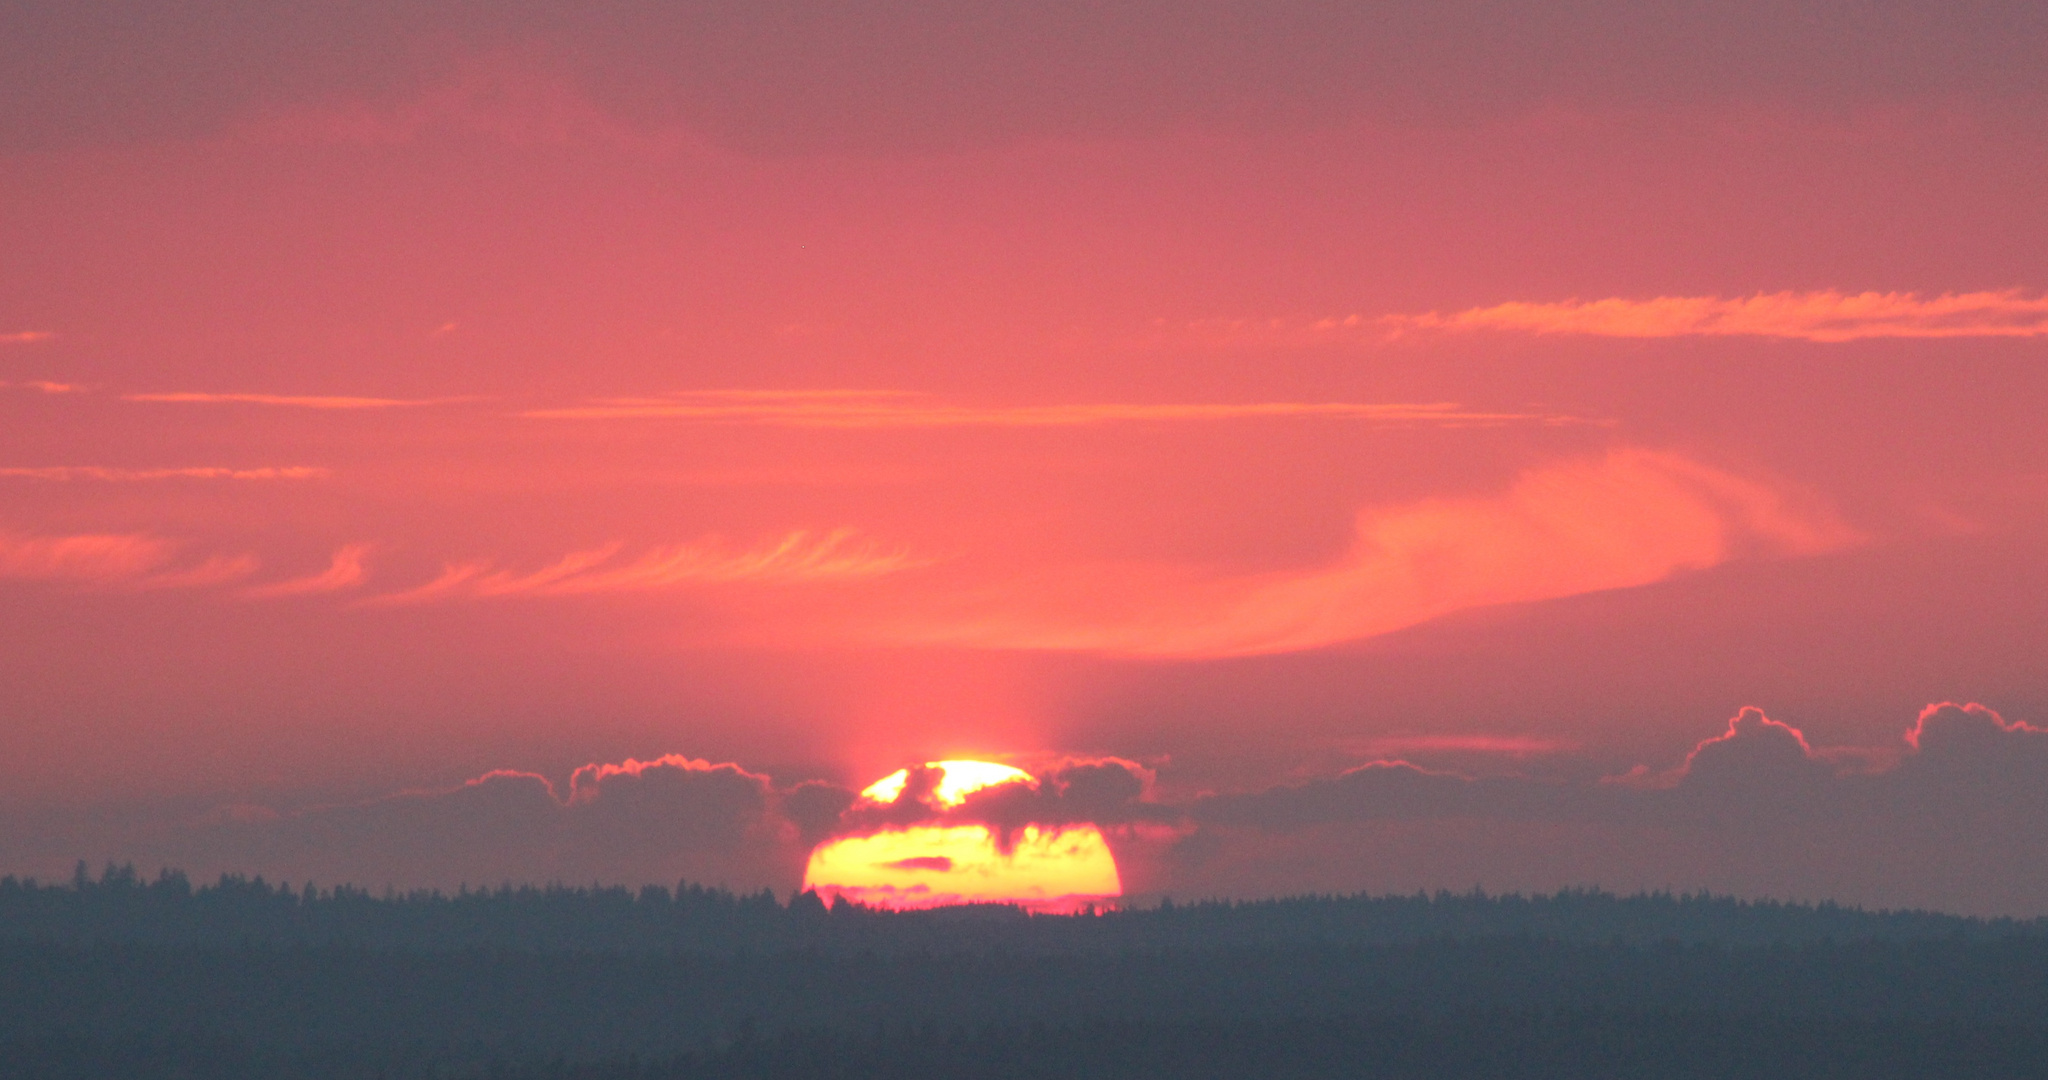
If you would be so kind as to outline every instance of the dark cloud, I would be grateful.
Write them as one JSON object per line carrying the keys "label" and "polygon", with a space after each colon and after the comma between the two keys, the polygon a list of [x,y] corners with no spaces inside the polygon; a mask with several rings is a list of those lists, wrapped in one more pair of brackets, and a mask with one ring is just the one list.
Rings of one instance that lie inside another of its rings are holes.
{"label": "dark cloud", "polygon": [[782,812],[798,829],[800,837],[808,846],[828,836],[837,827],[843,814],[852,807],[858,796],[855,792],[831,783],[820,781],[807,781],[786,792],[782,800]]}
{"label": "dark cloud", "polygon": [[2006,720],[1982,705],[1942,704],[1928,708],[1898,746],[1850,756],[1811,746],[1799,730],[1748,707],[1668,771],[1644,768],[1595,786],[1524,777],[1472,778],[1381,761],[1329,779],[1197,801],[1187,811],[1199,828],[1178,840],[1160,877],[1181,888],[1235,890],[1260,877],[1312,879],[1322,888],[1407,890],[1487,883],[1496,888],[1553,888],[1569,886],[1708,888],[1757,895],[2033,915],[2048,910],[2048,866],[2038,856],[2048,845],[2048,732]]}
{"label": "dark cloud", "polygon": [[[1378,761],[1323,779],[1175,802],[1158,800],[1150,770],[1120,758],[1073,760],[1042,768],[1038,781],[986,787],[950,809],[929,799],[937,770],[911,769],[904,796],[886,807],[858,803],[853,791],[816,780],[785,787],[741,767],[676,757],[578,769],[563,795],[539,775],[494,772],[451,791],[417,793],[284,815],[242,805],[204,816],[169,836],[39,823],[33,832],[98,846],[64,852],[176,865],[208,874],[222,870],[400,887],[520,882],[705,883],[793,892],[810,848],[826,838],[912,824],[979,822],[1008,835],[1024,825],[1096,824],[1110,836],[1129,889],[1142,895],[1267,895],[1319,891],[1411,891],[1417,888],[1551,889],[1570,886],[1705,889],[1758,896],[2032,916],[2048,907],[2048,730],[2005,719],[1983,705],[1931,705],[1893,747],[1850,758],[1811,744],[1797,728],[1747,707],[1673,766],[1591,784],[1524,776],[1470,777],[1398,761]],[[14,843],[8,858],[42,857]]]}
{"label": "dark cloud", "polygon": [[216,869],[403,887],[493,885],[504,882],[708,883],[743,889],[794,890],[823,806],[850,800],[850,794],[817,782],[778,792],[768,777],[733,766],[671,757],[650,761],[578,769],[563,799],[542,776],[496,771],[451,791],[407,793],[360,804],[320,808],[289,815],[217,814],[153,845],[162,861],[204,872]]}
{"label": "dark cloud", "polygon": [[1382,761],[1352,769],[1334,779],[1320,780],[1247,794],[1221,796],[1201,801],[1195,809],[1196,819],[1221,825],[1270,829],[1288,829],[1336,821],[1405,819],[1462,815],[1473,812],[1483,801],[1481,783],[1457,774],[1427,770],[1403,761]]}
{"label": "dark cloud", "polygon": [[972,792],[958,805],[945,808],[929,798],[943,772],[924,766],[910,767],[903,792],[890,804],[859,803],[842,814],[832,831],[839,835],[851,835],[921,824],[984,824],[996,829],[1000,842],[1025,825],[1051,826],[1089,824],[1107,827],[1145,823],[1173,823],[1183,818],[1183,809],[1150,800],[1153,772],[1138,763],[1116,758],[1066,760],[1046,768],[1032,781],[999,784]]}
{"label": "dark cloud", "polygon": [[1364,117],[1456,122],[1539,105],[1653,107],[1763,102],[1825,107],[2040,93],[2048,67],[2048,15],[2039,4],[1729,0],[1653,5],[1604,0],[1519,5],[1480,0],[1280,1],[1194,0],[1017,4],[977,0],[838,2],[811,0],[604,0],[574,5],[518,1],[488,5],[410,0],[174,0],[158,3],[15,0],[0,9],[0,146],[17,147],[203,135],[281,109],[341,100],[395,103],[440,84],[477,55],[520,55],[565,74],[603,109],[637,124],[685,124],[727,144],[765,151],[933,149],[1050,135],[1115,136],[1193,125],[1320,124]]}

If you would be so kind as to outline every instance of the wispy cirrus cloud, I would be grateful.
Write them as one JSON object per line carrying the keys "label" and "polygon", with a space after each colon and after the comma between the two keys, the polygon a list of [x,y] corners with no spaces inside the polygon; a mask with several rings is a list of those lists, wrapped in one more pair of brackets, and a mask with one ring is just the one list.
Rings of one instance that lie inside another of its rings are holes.
{"label": "wispy cirrus cloud", "polygon": [[0,345],[9,344],[32,344],[52,340],[56,337],[55,333],[47,331],[18,331],[20,332],[0,333]]}
{"label": "wispy cirrus cloud", "polygon": [[900,616],[868,618],[857,632],[897,643],[1195,658],[1253,655],[1312,649],[1383,634],[1463,610],[1645,585],[1749,555],[1790,557],[1826,553],[1862,542],[1863,535],[1823,507],[1772,482],[1744,477],[1667,452],[1622,448],[1596,459],[1563,461],[1525,472],[1502,494],[1368,508],[1358,513],[1353,546],[1332,564],[1258,575],[1204,578],[1161,568],[1119,567],[1041,578],[1024,587],[965,590],[915,601]]}
{"label": "wispy cirrus cloud", "polygon": [[487,561],[448,564],[438,577],[413,589],[364,599],[359,606],[390,607],[454,600],[522,596],[565,596],[653,590],[681,586],[735,583],[792,584],[870,579],[928,564],[902,550],[884,550],[848,528],[819,533],[799,529],[771,543],[737,552],[713,541],[654,548],[635,558],[619,558],[625,545],[616,543],[572,553],[541,569],[523,573],[500,569]]}
{"label": "wispy cirrus cloud", "polygon": [[252,555],[243,554],[231,556],[213,556],[194,566],[162,571],[129,583],[130,587],[143,590],[162,590],[211,587],[229,584],[249,577],[259,569],[260,561]]}
{"label": "wispy cirrus cloud", "polygon": [[991,406],[946,403],[917,394],[888,391],[826,390],[822,391],[701,391],[654,397],[600,399],[577,406],[534,409],[519,414],[528,418],[571,420],[656,419],[696,422],[825,428],[1073,427],[1117,423],[1205,422],[1271,419],[1322,419],[1395,425],[1476,426],[1535,423],[1557,425],[1589,422],[1578,417],[1548,412],[1470,409],[1458,403],[1264,402],[1236,403],[1085,403]]}
{"label": "wispy cirrus cloud", "polygon": [[461,399],[407,399],[363,396],[289,395],[250,393],[166,392],[162,393],[133,393],[121,395],[123,400],[134,402],[185,404],[241,404],[323,410],[359,410],[418,407],[446,403]]}
{"label": "wispy cirrus cloud", "polygon": [[166,540],[144,534],[82,534],[43,536],[0,532],[0,578],[81,582],[105,582],[138,578],[170,561],[175,546]]}
{"label": "wispy cirrus cloud", "polygon": [[331,476],[331,470],[319,467],[268,467],[246,468],[206,467],[143,468],[139,469],[92,466],[49,466],[45,467],[0,467],[0,477],[55,482],[82,481],[129,482],[188,479],[253,481],[322,479]]}
{"label": "wispy cirrus cloud", "polygon": [[253,599],[272,599],[337,592],[358,586],[367,579],[365,560],[372,547],[367,544],[350,544],[337,549],[325,570],[308,576],[244,588],[240,593],[243,597]]}
{"label": "wispy cirrus cloud", "polygon": [[[1376,322],[1391,331],[1491,331],[1638,338],[1701,336],[1756,336],[1831,342],[1884,338],[2034,337],[2048,335],[2048,295],[2033,295],[2013,289],[1925,296],[1911,292],[1788,291],[1735,298],[1668,296],[1641,300],[1621,298],[1551,302],[1512,302],[1454,312],[1387,316]],[[1356,319],[1341,325],[1361,325]]]}
{"label": "wispy cirrus cloud", "polygon": [[251,555],[213,556],[191,565],[175,565],[178,543],[164,538],[142,533],[93,533],[58,535],[33,535],[0,530],[0,579],[52,582],[130,590],[203,588],[229,583],[248,576],[258,568],[258,561]]}
{"label": "wispy cirrus cloud", "polygon": [[1383,757],[1410,754],[1463,754],[1526,757],[1554,754],[1575,748],[1575,744],[1563,740],[1526,735],[1456,734],[1410,734],[1380,736],[1350,741],[1345,744],[1347,749],[1375,757]]}
{"label": "wispy cirrus cloud", "polygon": [[35,390],[45,394],[59,394],[82,393],[91,389],[83,384],[70,383],[47,380],[27,380],[14,382],[0,381],[0,388],[15,388]]}

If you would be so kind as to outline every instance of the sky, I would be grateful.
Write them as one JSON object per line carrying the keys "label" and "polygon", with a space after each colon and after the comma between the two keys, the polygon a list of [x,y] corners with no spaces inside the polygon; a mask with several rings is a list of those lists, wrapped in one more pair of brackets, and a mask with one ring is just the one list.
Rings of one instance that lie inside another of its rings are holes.
{"label": "sky", "polygon": [[[847,828],[853,793],[894,770],[941,758],[1003,761],[1039,775],[1047,820],[1100,824],[1133,897],[1602,885],[2048,915],[2048,807],[2048,374],[2048,10],[2012,3],[990,3],[0,2],[0,870],[63,877],[77,858],[405,887],[558,880],[796,888],[810,846]],[[952,814],[1019,814],[993,797]]]}

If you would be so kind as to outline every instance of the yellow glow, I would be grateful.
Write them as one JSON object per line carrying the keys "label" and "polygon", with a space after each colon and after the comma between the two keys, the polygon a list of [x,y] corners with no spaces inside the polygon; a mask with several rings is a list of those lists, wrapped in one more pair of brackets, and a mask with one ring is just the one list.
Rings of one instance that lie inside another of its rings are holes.
{"label": "yellow glow", "polygon": [[[1019,769],[995,763],[966,760],[949,760],[926,763],[925,768],[940,770],[941,777],[932,794],[934,803],[941,807],[957,806],[972,792],[1000,784],[1031,780],[1032,776]],[[862,797],[876,803],[885,804],[894,803],[908,782],[908,769],[897,771],[871,785],[862,792]]]}
{"label": "yellow glow", "polygon": [[[967,903],[1014,903],[1037,911],[1070,913],[1114,901],[1122,892],[1114,858],[1100,829],[1090,824],[1059,826],[1027,825],[1013,833],[1010,849],[1002,850],[992,829],[984,824],[927,824],[884,829],[871,834],[827,840],[812,850],[803,885],[829,898],[840,897],[874,907],[910,909]],[[925,804],[940,810],[960,805],[971,792],[1002,784],[1034,781],[1029,774],[1008,766],[985,762],[952,760],[926,764],[942,774]],[[876,804],[895,803],[908,784],[908,770],[899,770],[862,791],[862,798]]]}
{"label": "yellow glow", "polygon": [[1025,827],[1016,834],[1014,847],[1007,854],[999,850],[990,829],[981,825],[920,826],[828,841],[813,851],[805,875],[805,886],[827,897],[839,896],[875,907],[907,909],[966,903],[1012,903],[1042,911],[1072,912],[1119,897],[1121,885],[1112,854],[1101,832],[1092,825],[1057,828]]}

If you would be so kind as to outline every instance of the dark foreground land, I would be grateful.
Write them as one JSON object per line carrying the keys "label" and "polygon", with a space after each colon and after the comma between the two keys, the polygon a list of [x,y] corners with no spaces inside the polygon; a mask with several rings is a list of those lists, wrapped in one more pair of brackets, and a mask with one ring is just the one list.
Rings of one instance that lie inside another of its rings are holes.
{"label": "dark foreground land", "polygon": [[0,880],[0,1076],[31,1078],[402,1078],[1135,1077],[2048,1077],[2048,925],[1672,896],[1318,898],[1245,905],[1202,904],[1070,918],[1026,917],[1003,908],[895,915],[699,890],[534,890],[376,898],[354,890],[290,890],[237,879],[195,890],[175,875],[148,882],[121,871],[56,887]]}

